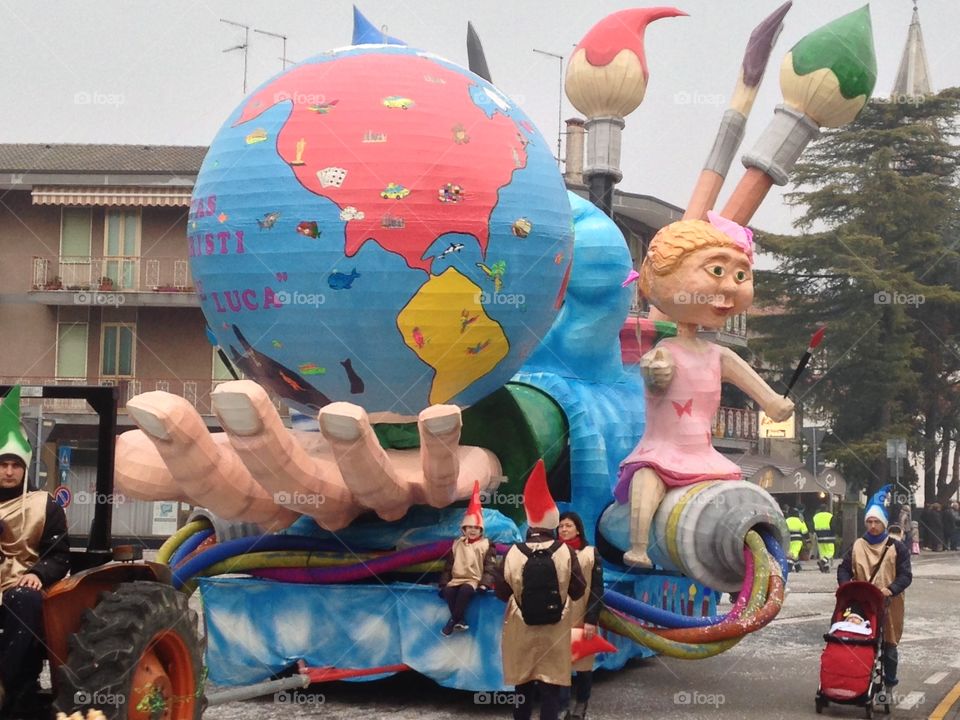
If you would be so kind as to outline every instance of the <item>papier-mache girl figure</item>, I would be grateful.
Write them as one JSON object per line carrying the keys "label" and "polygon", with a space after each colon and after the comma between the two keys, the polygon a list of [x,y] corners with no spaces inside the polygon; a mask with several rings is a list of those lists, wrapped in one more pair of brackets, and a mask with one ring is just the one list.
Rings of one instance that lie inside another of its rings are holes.
{"label": "papier-mache girl figure", "polygon": [[645,383],[646,429],[637,446],[621,464],[614,495],[620,503],[630,503],[630,548],[623,557],[628,566],[651,567],[647,551],[652,518],[668,489],[704,481],[741,479],[740,467],[714,449],[711,441],[713,419],[719,406],[722,381],[732,383],[756,401],[769,417],[778,422],[790,418],[795,404],[777,393],[742,359],[731,350],[697,337],[698,328],[716,329],[751,305],[753,298],[753,238],[750,229],[710,212],[708,220],[680,220],[661,229],[651,242],[640,272],[639,287],[650,302],[677,324],[677,337],[663,340],[640,360],[640,370]]}

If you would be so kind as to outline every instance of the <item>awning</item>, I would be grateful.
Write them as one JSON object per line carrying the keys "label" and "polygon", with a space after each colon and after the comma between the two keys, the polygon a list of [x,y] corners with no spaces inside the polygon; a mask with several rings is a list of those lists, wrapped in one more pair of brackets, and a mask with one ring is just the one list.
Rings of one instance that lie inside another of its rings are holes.
{"label": "awning", "polygon": [[32,191],[32,201],[34,205],[54,205],[87,207],[98,206],[151,207],[163,206],[180,207],[189,207],[193,190],[189,187],[150,187],[70,186],[35,186]]}
{"label": "awning", "polygon": [[825,468],[815,477],[805,466],[778,462],[767,456],[745,454],[739,457],[730,457],[741,467],[743,479],[755,483],[772,494],[804,493],[809,492],[826,492],[830,494],[844,496],[846,492],[846,483],[841,473],[835,468]]}

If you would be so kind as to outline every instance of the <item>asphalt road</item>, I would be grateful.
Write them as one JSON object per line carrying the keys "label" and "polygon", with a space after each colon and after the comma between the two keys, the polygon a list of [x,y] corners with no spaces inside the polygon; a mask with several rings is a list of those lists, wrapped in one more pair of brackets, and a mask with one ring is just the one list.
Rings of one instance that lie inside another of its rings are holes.
{"label": "asphalt road", "polygon": [[[820,574],[809,562],[804,571],[791,575],[786,603],[777,619],[724,654],[707,660],[687,661],[658,658],[637,662],[616,673],[598,673],[588,715],[593,720],[631,718],[669,718],[673,720],[762,718],[772,720],[814,717],[814,698],[818,683],[819,658],[833,605],[835,575]],[[445,689],[411,672],[373,683],[333,683],[314,686],[303,692],[210,707],[203,717],[207,720],[271,720],[322,717],[328,720],[385,717],[415,720],[510,717],[511,707],[498,703],[508,699]],[[914,559],[914,582],[907,592],[905,633],[900,648],[900,684],[894,697],[894,718],[928,718],[940,701],[960,680],[960,553],[926,553]],[[830,706],[822,717],[846,718],[863,717],[862,709]]]}

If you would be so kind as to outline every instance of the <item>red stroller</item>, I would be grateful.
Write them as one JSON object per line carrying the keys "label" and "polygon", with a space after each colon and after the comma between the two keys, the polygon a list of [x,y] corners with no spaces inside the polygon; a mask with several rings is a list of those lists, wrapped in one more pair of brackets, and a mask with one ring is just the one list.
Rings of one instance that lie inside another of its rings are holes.
{"label": "red stroller", "polygon": [[[836,603],[831,622],[832,631],[824,635],[826,645],[821,656],[819,686],[815,700],[817,713],[831,703],[864,707],[866,718],[872,718],[883,682],[881,654],[882,650],[882,629],[885,612],[885,598],[878,588],[867,582],[853,581],[841,585],[836,592]],[[855,630],[845,622],[845,613],[854,607],[865,622]],[[881,698],[886,713],[890,713],[889,698]],[[839,628],[833,629],[837,623],[844,623]]]}

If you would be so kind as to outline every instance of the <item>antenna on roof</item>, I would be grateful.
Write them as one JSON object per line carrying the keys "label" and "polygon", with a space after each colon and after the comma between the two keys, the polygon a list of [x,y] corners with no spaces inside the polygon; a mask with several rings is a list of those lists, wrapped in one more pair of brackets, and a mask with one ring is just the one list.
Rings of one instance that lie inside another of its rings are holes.
{"label": "antenna on roof", "polygon": [[282,69],[285,70],[288,61],[286,49],[288,36],[285,35],[257,29],[254,29],[254,32],[273,37],[282,39],[283,46],[281,59],[282,61]]}
{"label": "antenna on roof", "polygon": [[243,43],[223,50],[224,53],[240,49],[243,53],[243,77],[242,92],[246,96],[247,78],[247,70],[248,62],[249,34],[250,26],[224,19],[220,19],[220,22],[234,26],[239,27],[244,29],[245,35]]}

